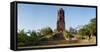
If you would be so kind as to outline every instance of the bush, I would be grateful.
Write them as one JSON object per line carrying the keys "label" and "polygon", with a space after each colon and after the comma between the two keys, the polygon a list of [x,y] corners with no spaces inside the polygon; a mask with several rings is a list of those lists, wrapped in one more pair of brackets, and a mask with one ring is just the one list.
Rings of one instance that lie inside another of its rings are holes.
{"label": "bush", "polygon": [[41,29],[40,32],[42,35],[48,35],[53,33],[52,29],[49,27],[48,27]]}
{"label": "bush", "polygon": [[25,34],[24,30],[20,30],[22,31],[19,31],[17,37],[18,35],[18,42],[23,42],[23,43],[29,40],[27,40],[28,37],[26,33]]}

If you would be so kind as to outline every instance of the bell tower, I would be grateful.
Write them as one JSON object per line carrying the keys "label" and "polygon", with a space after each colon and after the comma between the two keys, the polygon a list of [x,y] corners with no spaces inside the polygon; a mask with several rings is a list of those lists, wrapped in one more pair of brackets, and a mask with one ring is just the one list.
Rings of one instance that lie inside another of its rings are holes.
{"label": "bell tower", "polygon": [[65,18],[64,13],[63,7],[62,9],[61,7],[58,11],[57,20],[57,31],[59,32],[63,32],[65,29],[65,23],[64,16]]}

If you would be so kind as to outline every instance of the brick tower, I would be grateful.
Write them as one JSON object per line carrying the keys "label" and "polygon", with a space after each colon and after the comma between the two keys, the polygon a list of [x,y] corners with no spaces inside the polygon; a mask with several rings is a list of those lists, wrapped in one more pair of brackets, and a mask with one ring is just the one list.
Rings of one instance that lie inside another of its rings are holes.
{"label": "brick tower", "polygon": [[65,15],[64,17],[64,12],[63,8],[60,8],[57,12],[57,32],[54,37],[55,37],[56,40],[65,40],[65,38],[63,32],[65,29],[65,20],[64,19]]}
{"label": "brick tower", "polygon": [[65,23],[64,16],[65,18],[64,13],[63,7],[62,9],[61,7],[58,11],[57,22],[57,31],[59,32],[63,32],[65,29]]}

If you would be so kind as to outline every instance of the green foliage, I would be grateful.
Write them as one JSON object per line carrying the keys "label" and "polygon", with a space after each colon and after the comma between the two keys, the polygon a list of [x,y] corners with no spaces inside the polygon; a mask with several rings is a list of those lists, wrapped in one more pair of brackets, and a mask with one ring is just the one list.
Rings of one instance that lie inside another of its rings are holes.
{"label": "green foliage", "polygon": [[[39,36],[36,35],[38,34],[34,31],[24,32],[24,30],[22,30],[18,32],[18,44],[19,42],[18,46],[23,46],[32,45],[36,45],[37,44],[39,40]],[[29,36],[26,34],[31,34]]]}
{"label": "green foliage", "polygon": [[48,27],[41,29],[40,32],[42,35],[48,35],[53,33],[52,29],[49,27]]}
{"label": "green foliage", "polygon": [[71,27],[70,28],[69,30],[70,34],[77,34],[77,30]]}
{"label": "green foliage", "polygon": [[84,36],[88,36],[90,40],[91,36],[92,36],[96,34],[96,18],[92,18],[94,19],[91,19],[89,24],[85,25],[80,29],[79,28],[78,34]]}
{"label": "green foliage", "polygon": [[79,32],[78,33],[83,36],[88,35],[89,34],[89,30],[88,30],[87,26],[82,27],[84,28],[79,29]]}
{"label": "green foliage", "polygon": [[40,38],[39,37],[35,31],[32,31],[30,34],[31,41],[36,41]]}
{"label": "green foliage", "polygon": [[66,31],[63,32],[65,38],[70,38],[74,37],[70,32]]}
{"label": "green foliage", "polygon": [[[46,41],[50,39],[51,39],[53,33],[52,29],[48,27],[49,28],[44,28],[40,30],[42,31],[38,32],[33,31],[35,30],[26,32],[25,33],[24,29],[18,32],[18,46],[23,46],[32,45],[36,45],[40,44],[41,41]],[[42,34],[42,35],[41,36],[41,34]]]}
{"label": "green foliage", "polygon": [[63,33],[65,38],[68,38],[68,34],[65,30]]}
{"label": "green foliage", "polygon": [[92,35],[96,35],[96,18],[92,18],[94,19],[91,19],[90,23],[90,27],[91,33]]}
{"label": "green foliage", "polygon": [[43,37],[39,40],[42,41],[48,41],[49,38],[45,37]]}
{"label": "green foliage", "polygon": [[18,42],[26,42],[28,37],[26,33],[25,34],[24,30],[20,30],[22,31],[19,31],[18,36]]}

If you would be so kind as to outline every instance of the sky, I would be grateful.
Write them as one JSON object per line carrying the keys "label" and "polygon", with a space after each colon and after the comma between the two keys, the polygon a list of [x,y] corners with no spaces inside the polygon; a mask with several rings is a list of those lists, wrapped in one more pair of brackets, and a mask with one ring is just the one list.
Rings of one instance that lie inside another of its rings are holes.
{"label": "sky", "polygon": [[56,29],[57,17],[57,10],[58,12],[59,8],[63,8],[65,13],[64,16],[65,14],[65,28],[68,29],[71,27],[76,28],[79,26],[85,25],[85,24],[89,23],[90,19],[94,18],[95,16],[96,18],[96,9],[94,8],[84,7],[80,7],[66,6],[60,6],[46,5],[41,5],[37,4],[39,5],[35,4],[21,4],[21,3],[17,5],[18,7],[18,11],[17,9],[18,13],[18,30],[20,30],[24,29],[26,31],[30,30],[34,30],[38,31],[40,29],[47,27],[51,27],[53,30]]}

